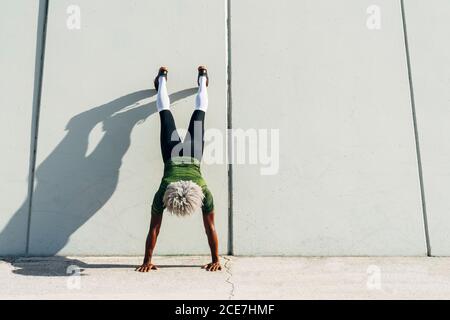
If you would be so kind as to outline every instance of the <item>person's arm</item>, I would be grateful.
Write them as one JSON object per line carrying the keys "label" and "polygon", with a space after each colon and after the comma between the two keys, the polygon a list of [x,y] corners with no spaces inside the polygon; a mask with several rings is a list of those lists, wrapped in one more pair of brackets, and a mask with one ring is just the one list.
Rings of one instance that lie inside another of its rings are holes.
{"label": "person's arm", "polygon": [[156,270],[158,269],[155,265],[151,263],[153,253],[157,240],[158,235],[159,233],[163,215],[161,214],[152,214],[151,216],[150,229],[147,237],[146,244],[144,260],[142,265],[136,269],[136,271],[143,272],[148,272],[152,270]]}
{"label": "person's arm", "polygon": [[208,271],[215,271],[223,269],[220,264],[218,250],[218,238],[214,222],[214,212],[209,212],[211,213],[203,214],[203,221],[211,253],[212,262],[202,267]]}

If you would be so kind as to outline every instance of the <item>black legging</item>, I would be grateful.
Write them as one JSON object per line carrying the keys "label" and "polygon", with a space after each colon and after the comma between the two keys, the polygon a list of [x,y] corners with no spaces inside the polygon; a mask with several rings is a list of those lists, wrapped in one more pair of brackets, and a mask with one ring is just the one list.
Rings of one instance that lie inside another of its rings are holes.
{"label": "black legging", "polygon": [[177,131],[174,119],[170,110],[163,110],[159,112],[161,123],[160,143],[163,160],[165,162],[176,156],[189,156],[201,161],[204,145],[204,126],[205,112],[201,110],[195,110],[191,117],[187,133],[184,141],[182,143]]}

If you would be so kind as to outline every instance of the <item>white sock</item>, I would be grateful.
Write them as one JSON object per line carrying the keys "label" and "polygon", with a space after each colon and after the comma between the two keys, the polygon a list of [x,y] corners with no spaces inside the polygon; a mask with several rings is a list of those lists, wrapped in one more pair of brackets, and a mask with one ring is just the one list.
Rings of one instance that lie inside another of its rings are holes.
{"label": "white sock", "polygon": [[208,105],[208,96],[206,84],[206,80],[207,80],[206,76],[201,76],[199,80],[200,85],[199,86],[198,92],[196,98],[196,104],[195,109],[197,110],[201,110],[205,112],[207,111]]}
{"label": "white sock", "polygon": [[156,102],[156,104],[158,112],[162,111],[163,110],[170,110],[170,100],[167,92],[166,83],[166,79],[164,76],[160,76],[158,80],[159,81],[158,92]]}

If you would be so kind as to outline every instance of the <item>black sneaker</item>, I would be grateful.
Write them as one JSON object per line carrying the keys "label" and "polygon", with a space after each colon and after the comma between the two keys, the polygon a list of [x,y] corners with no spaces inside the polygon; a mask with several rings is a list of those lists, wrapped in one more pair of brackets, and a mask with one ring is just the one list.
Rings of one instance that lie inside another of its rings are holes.
{"label": "black sneaker", "polygon": [[163,66],[159,68],[158,74],[154,80],[154,86],[157,91],[158,91],[159,85],[159,77],[162,76],[166,78],[167,81],[168,68]]}
{"label": "black sneaker", "polygon": [[209,84],[209,79],[207,69],[205,66],[199,66],[198,69],[198,77],[197,82],[199,87],[200,85],[199,80],[201,76],[206,76],[206,86],[210,85]]}

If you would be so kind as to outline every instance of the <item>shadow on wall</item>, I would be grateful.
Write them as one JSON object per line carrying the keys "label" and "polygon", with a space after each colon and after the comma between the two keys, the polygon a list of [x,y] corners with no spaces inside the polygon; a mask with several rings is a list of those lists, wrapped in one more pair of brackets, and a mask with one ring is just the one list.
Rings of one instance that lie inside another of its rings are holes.
{"label": "shadow on wall", "polygon": [[[140,105],[141,100],[146,99],[156,94],[156,90],[143,90],[126,95],[107,103],[74,116],[67,124],[65,137],[44,161],[37,168],[35,172],[35,185],[33,193],[32,210],[30,225],[29,246],[29,254],[37,256],[52,256],[58,253],[66,244],[70,236],[96,213],[110,199],[116,188],[123,157],[129,148],[131,131],[135,126],[156,112],[156,101]],[[7,248],[26,235],[17,234],[23,220],[23,212],[27,212],[28,201],[25,200],[23,204],[0,233],[0,247]],[[103,124],[104,135],[93,151],[87,155],[89,134],[98,124]],[[196,93],[196,88],[189,88],[170,95],[171,103],[183,99]]]}

